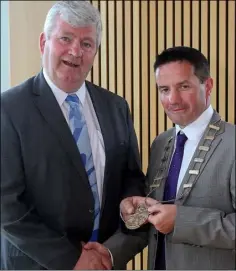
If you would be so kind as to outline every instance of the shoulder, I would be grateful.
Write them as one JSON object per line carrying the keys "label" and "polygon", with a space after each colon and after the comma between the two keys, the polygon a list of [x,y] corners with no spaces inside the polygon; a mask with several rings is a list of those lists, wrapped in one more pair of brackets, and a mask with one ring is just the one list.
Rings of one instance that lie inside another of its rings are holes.
{"label": "shoulder", "polygon": [[1,104],[4,108],[5,107],[17,108],[21,102],[25,100],[29,94],[29,90],[33,87],[34,81],[35,76],[28,79],[20,84],[9,89],[1,93]]}
{"label": "shoulder", "polygon": [[228,158],[230,157],[230,153],[232,153],[233,157],[235,157],[235,140],[236,130],[236,126],[230,123],[224,121],[224,132],[219,135],[220,136],[222,140],[220,146],[221,144],[221,150],[223,150],[223,151]]}
{"label": "shoulder", "polygon": [[229,134],[229,135],[232,134],[233,135],[234,134],[235,136],[236,126],[236,125],[226,122],[224,122],[225,126],[225,131],[226,135]]}
{"label": "shoulder", "polygon": [[86,81],[86,85],[91,91],[95,91],[100,94],[101,97],[102,95],[102,99],[106,100],[107,102],[115,104],[119,106],[126,107],[128,106],[127,101],[122,97],[112,92],[107,89],[101,87],[88,81]]}
{"label": "shoulder", "polygon": [[166,141],[173,136],[175,129],[176,128],[171,128],[166,131],[158,135],[154,140],[152,144],[152,147],[150,148],[155,148],[157,146],[164,146]]}

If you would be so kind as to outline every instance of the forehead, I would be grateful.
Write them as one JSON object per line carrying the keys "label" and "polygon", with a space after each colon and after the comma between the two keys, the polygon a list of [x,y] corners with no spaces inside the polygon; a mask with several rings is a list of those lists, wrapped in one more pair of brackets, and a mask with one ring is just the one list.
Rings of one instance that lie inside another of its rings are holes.
{"label": "forehead", "polygon": [[157,81],[161,80],[162,81],[168,81],[174,78],[178,78],[182,80],[186,80],[190,77],[194,75],[194,68],[189,62],[185,61],[178,61],[174,62],[169,62],[171,63],[164,64],[157,68],[156,73],[156,77]]}
{"label": "forehead", "polygon": [[77,36],[87,37],[94,38],[96,37],[96,29],[95,25],[78,26],[74,27],[69,24],[63,20],[58,16],[56,20],[56,22],[55,26],[53,30],[53,34],[62,33],[66,33],[71,34]]}

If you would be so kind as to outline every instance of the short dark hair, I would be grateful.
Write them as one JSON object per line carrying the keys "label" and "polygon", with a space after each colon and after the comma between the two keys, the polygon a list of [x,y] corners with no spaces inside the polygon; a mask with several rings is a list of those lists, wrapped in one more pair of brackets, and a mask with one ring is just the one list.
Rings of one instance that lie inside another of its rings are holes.
{"label": "short dark hair", "polygon": [[182,46],[178,46],[178,47],[169,48],[156,57],[156,60],[154,64],[154,72],[160,66],[171,62],[182,61],[186,61],[190,63],[194,68],[194,72],[195,74],[199,79],[202,84],[206,79],[210,77],[210,69],[209,64],[205,56],[198,50],[194,48]]}

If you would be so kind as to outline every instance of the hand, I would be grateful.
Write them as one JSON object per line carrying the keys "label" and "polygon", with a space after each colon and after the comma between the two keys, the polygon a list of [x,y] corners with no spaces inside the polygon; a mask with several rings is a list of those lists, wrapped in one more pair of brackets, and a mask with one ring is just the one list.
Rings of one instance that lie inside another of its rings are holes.
{"label": "hand", "polygon": [[[75,266],[73,270],[102,270],[111,269],[109,264],[108,266],[107,262],[108,262],[103,255],[100,254],[97,250],[93,249],[86,249],[85,246],[87,245],[83,246],[81,255]],[[108,250],[107,253],[109,254]]]}
{"label": "hand", "polygon": [[167,234],[171,232],[174,228],[175,221],[177,210],[177,209],[176,205],[170,204],[172,205],[166,204],[168,205],[159,204],[155,204],[148,208],[148,210],[150,213],[148,220],[151,224],[153,224],[158,231],[164,234]]}
{"label": "hand", "polygon": [[151,198],[147,198],[138,196],[134,196],[132,197],[128,197],[122,200],[120,204],[120,209],[123,220],[126,221],[130,218],[130,215],[132,215],[140,204],[144,204],[148,206],[153,206],[151,205],[155,204],[159,202]]}
{"label": "hand", "polygon": [[139,204],[146,202],[144,197],[136,196],[132,196],[134,197],[128,197],[122,200],[120,204],[120,209],[123,220],[126,221],[129,219],[130,215],[132,215],[135,211]]}
{"label": "hand", "polygon": [[109,270],[112,268],[112,263],[111,256],[107,248],[101,244],[97,242],[88,242],[88,243],[84,245],[84,249],[89,250],[94,250],[100,254],[102,258],[102,261],[103,267],[104,265],[106,269]]}

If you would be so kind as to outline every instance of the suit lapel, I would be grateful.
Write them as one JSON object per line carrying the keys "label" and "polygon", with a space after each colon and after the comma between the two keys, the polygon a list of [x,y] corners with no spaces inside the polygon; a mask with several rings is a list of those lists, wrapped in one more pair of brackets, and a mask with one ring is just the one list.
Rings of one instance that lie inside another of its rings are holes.
{"label": "suit lapel", "polygon": [[[207,134],[208,130],[208,128],[207,128],[202,137],[195,151],[192,159],[185,174],[182,182],[178,191],[176,199],[177,198],[178,198],[184,193],[186,188],[184,188],[185,186],[189,181],[189,170],[193,169],[195,163],[194,158],[198,158],[199,148],[199,147],[204,145],[205,138]],[[200,166],[199,174],[194,178],[196,178],[194,182],[196,182],[200,177],[202,172],[212,156],[214,152],[220,144],[221,140],[220,134],[224,133],[224,125],[221,125],[220,129],[216,134],[215,139],[213,140],[209,150],[206,155],[204,159],[204,161]],[[209,124],[213,124],[213,125],[221,119],[219,115],[215,110],[211,120]],[[184,196],[180,203],[182,203],[187,199]],[[189,193],[193,187],[193,186],[189,189]]]}
{"label": "suit lapel", "polygon": [[[157,184],[157,186],[154,192],[154,198],[158,200],[162,200],[165,186],[166,178],[168,174],[168,171],[170,164],[174,148],[175,136],[175,129],[172,129],[171,133],[168,134],[165,140],[164,144],[164,148],[163,150],[161,160],[160,158],[160,163],[156,163],[156,161],[159,161],[158,159],[154,157],[153,159],[154,163],[154,166],[153,164],[155,175],[154,180],[152,180],[152,182]],[[159,150],[158,148],[154,153],[155,153],[157,157],[160,155]]]}
{"label": "suit lapel", "polygon": [[57,102],[55,97],[45,80],[42,72],[35,78],[34,83],[33,92],[34,96],[33,98],[34,102],[44,119],[48,123],[56,137],[76,168],[82,180],[88,185],[89,185],[88,179],[77,147],[72,134],[60,107]]}
{"label": "suit lapel", "polygon": [[86,86],[89,92],[95,111],[101,130],[104,142],[105,154],[105,163],[104,176],[102,198],[101,211],[101,213],[104,207],[107,189],[108,178],[109,168],[109,164],[110,158],[112,154],[109,150],[114,138],[112,135],[113,135],[114,131],[112,124],[112,123],[109,112],[107,109],[109,107],[109,103],[110,102],[105,99],[105,95],[102,95],[102,92],[96,88],[93,84],[87,81],[86,82]]}

